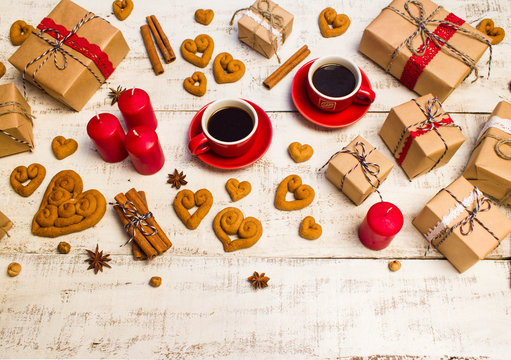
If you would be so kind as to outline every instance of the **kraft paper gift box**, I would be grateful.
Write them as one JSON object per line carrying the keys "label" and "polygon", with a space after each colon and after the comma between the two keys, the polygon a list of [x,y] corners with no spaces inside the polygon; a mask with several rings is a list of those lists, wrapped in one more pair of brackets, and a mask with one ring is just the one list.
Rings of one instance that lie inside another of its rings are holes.
{"label": "kraft paper gift box", "polygon": [[[407,46],[406,40],[418,30],[418,25],[407,20],[404,16],[414,21],[410,15],[420,18],[418,5],[408,2],[408,11],[404,7],[408,0],[394,0],[365,28],[359,47],[359,51],[366,55],[384,69],[402,82],[405,86],[421,95],[432,94],[443,102],[458,85],[469,75],[471,68],[458,58],[461,54],[474,67],[483,54],[490,45],[490,39],[455,15],[434,3],[428,0],[419,0],[424,10],[424,19],[435,13],[425,27],[430,31],[440,37],[434,41],[443,45],[441,50],[433,41],[429,41],[423,54],[423,40],[419,31],[410,43],[420,56],[414,55]],[[435,23],[436,20],[447,21],[462,29],[458,30],[448,25]],[[389,6],[401,12],[403,16],[392,10]],[[444,45],[446,40],[448,45]]]}
{"label": "kraft paper gift box", "polygon": [[426,205],[412,222],[415,227],[425,236],[429,243],[440,251],[461,274],[480,260],[484,258],[499,245],[502,240],[511,232],[511,221],[475,187],[463,177],[460,177],[444,189],[440,190]]}
{"label": "kraft paper gift box", "polygon": [[[367,197],[374,192],[387,177],[393,166],[392,162],[388,159],[361,136],[357,136],[350,144],[332,157],[328,164],[326,175],[327,179],[343,192],[354,204],[359,205],[364,202]],[[368,165],[368,169],[372,174],[368,172],[364,173],[363,167],[361,161],[361,156],[365,158],[364,162]]]}
{"label": "kraft paper gift box", "polygon": [[511,104],[502,100],[495,108],[490,116],[489,120],[484,125],[472,153],[463,176],[484,193],[498,200],[503,204],[511,206]]}
{"label": "kraft paper gift box", "polygon": [[32,120],[31,109],[27,102],[13,83],[9,83],[4,85],[0,85],[0,157],[6,156],[22,152],[29,151],[34,147],[33,141],[33,124]]}
{"label": "kraft paper gift box", "polygon": [[[244,10],[243,15],[238,22],[238,39],[243,42],[267,58],[271,58],[275,53],[279,46],[282,45],[292,32],[292,29],[294,16],[271,1],[262,1],[258,0],[249,8]],[[273,15],[274,22],[273,26],[268,18],[262,15],[269,10]]]}
{"label": "kraft paper gift box", "polygon": [[[39,35],[32,33],[15,53],[9,58],[9,62],[17,68],[24,76],[26,80],[41,88],[51,96],[77,111],[81,110],[88,101],[116,68],[129,51],[129,47],[120,31],[104,19],[98,17],[79,6],[68,0],[62,0],[47,17],[43,19],[35,30]],[[66,39],[60,47],[56,44]]]}
{"label": "kraft paper gift box", "polygon": [[380,131],[380,136],[394,156],[410,180],[433,169],[444,165],[449,161],[465,140],[460,127],[455,124],[449,115],[444,111],[440,102],[430,94],[392,108],[389,113]]}
{"label": "kraft paper gift box", "polygon": [[0,239],[2,239],[12,227],[12,223],[6,215],[4,215],[0,210]]}

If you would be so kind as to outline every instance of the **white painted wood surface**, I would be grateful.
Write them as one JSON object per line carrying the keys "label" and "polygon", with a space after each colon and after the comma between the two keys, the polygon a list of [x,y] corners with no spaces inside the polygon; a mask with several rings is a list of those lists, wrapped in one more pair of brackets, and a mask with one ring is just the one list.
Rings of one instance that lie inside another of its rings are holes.
{"label": "white painted wood surface", "polygon": [[[24,268],[17,279],[0,274],[0,357],[117,357],[190,359],[293,358],[313,359],[382,356],[399,359],[458,356],[505,359],[510,350],[508,324],[511,319],[510,256],[509,238],[489,257],[461,276],[433,249],[425,257],[426,243],[410,222],[429,198],[462,173],[480,127],[500,99],[511,101],[508,85],[511,48],[509,39],[495,47],[491,78],[464,82],[443,105],[463,128],[467,140],[449,164],[410,183],[397,165],[381,188],[385,199],[397,204],[405,214],[405,227],[389,248],[377,253],[366,249],[359,242],[355,231],[368,209],[377,199],[375,194],[357,208],[316,170],[338,149],[360,134],[390,157],[390,153],[377,134],[389,108],[415,96],[356,50],[363,29],[388,2],[371,0],[330,2],[280,1],[281,5],[295,15],[294,31],[280,53],[284,59],[305,43],[313,50],[310,59],[335,52],[355,58],[370,77],[378,97],[369,115],[353,126],[339,130],[326,130],[309,123],[295,111],[289,92],[293,73],[269,92],[260,84],[278,65],[275,59],[267,60],[238,41],[235,27],[227,26],[233,10],[251,4],[232,0],[212,2],[136,1],[133,15],[121,23],[111,13],[111,2],[77,0],[79,4],[107,18],[122,30],[133,50],[81,113],[74,113],[29,85],[29,101],[37,118],[34,128],[36,151],[0,159],[0,208],[16,223],[9,238],[0,239],[0,269],[17,260]],[[62,169],[73,169],[82,175],[85,188],[98,188],[110,202],[115,194],[133,187],[146,191],[152,211],[175,245],[170,250],[150,263],[132,261],[128,247],[118,247],[127,239],[111,208],[95,228],[56,239],[36,238],[29,233],[32,217],[52,176]],[[187,153],[186,132],[195,111],[213,99],[238,95],[256,102],[268,112],[274,127],[274,138],[268,153],[252,167],[235,171],[222,171],[209,167]],[[149,92],[159,120],[158,132],[167,159],[164,169],[154,176],[140,176],[127,160],[114,165],[102,162],[84,131],[88,120],[98,112],[120,113],[107,100],[108,86],[142,87]],[[183,40],[207,32],[215,39],[215,54],[227,50],[247,64],[247,73],[239,83],[219,85],[213,81],[211,66],[206,69],[209,90],[203,98],[195,98],[182,90],[182,81],[197,69],[183,60],[178,50]],[[216,213],[232,204],[223,186],[229,177],[252,181],[253,193],[235,204],[247,215],[262,220],[265,234],[253,248],[225,255],[210,226]],[[214,206],[196,231],[188,231],[176,217],[171,204],[177,191],[164,182],[174,167],[186,172],[191,191],[206,187],[214,194]],[[169,37],[178,58],[159,78],[154,76],[137,30],[153,12],[158,16]],[[5,62],[14,50],[8,39],[9,25],[19,18],[36,25],[58,1],[6,0],[0,1],[0,61]],[[296,172],[317,191],[313,204],[302,211],[282,212],[273,207],[275,188],[285,176]],[[497,25],[511,30],[510,9],[505,1],[448,0],[442,5],[469,21],[493,17]],[[47,178],[31,198],[21,198],[10,189],[9,174],[17,165],[41,162],[47,167]],[[328,5],[349,14],[353,24],[345,35],[332,39],[323,39],[316,24],[319,12]],[[96,276],[86,269],[84,249],[94,248],[96,243],[113,257],[112,268]],[[55,134],[74,138],[81,144],[76,154],[60,162],[54,158],[49,145]],[[309,214],[323,225],[323,235],[318,241],[307,241],[297,236],[299,222]],[[287,154],[287,147],[293,140],[313,145],[316,154],[307,163],[295,164]],[[253,271],[266,272],[271,278],[269,288],[255,292],[245,280]],[[216,17],[208,28],[193,22],[195,8],[214,8]],[[397,273],[389,273],[386,267],[389,259],[400,258],[404,267]],[[10,65],[2,83],[14,80],[21,89],[20,75]],[[63,239],[73,246],[70,255],[56,254],[56,245]],[[163,286],[155,290],[146,284],[153,274],[163,277]],[[483,70],[487,55],[478,65]]]}

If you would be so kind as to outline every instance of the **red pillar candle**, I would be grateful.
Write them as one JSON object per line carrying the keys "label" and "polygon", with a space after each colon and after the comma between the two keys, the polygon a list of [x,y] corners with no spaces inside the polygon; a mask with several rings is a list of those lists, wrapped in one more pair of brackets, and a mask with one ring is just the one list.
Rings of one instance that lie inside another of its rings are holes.
{"label": "red pillar candle", "polygon": [[125,149],[124,143],[125,139],[125,133],[117,117],[111,114],[103,113],[95,116],[88,122],[87,129],[88,134],[102,158],[108,162],[119,162],[126,158],[128,154]]}
{"label": "red pillar candle", "polygon": [[155,131],[144,126],[137,126],[129,131],[126,137],[126,149],[134,166],[139,173],[145,175],[150,175],[159,171],[163,166],[165,161],[162,149]]}
{"label": "red pillar candle", "polygon": [[394,204],[387,202],[378,202],[371,207],[358,230],[360,241],[368,248],[374,250],[381,250],[387,247],[395,236],[401,229],[404,221],[403,216],[399,208]]}
{"label": "red pillar candle", "polygon": [[153,130],[157,129],[157,120],[148,94],[144,90],[136,88],[124,90],[118,100],[118,106],[122,114],[128,129],[129,130],[137,126],[145,126]]}

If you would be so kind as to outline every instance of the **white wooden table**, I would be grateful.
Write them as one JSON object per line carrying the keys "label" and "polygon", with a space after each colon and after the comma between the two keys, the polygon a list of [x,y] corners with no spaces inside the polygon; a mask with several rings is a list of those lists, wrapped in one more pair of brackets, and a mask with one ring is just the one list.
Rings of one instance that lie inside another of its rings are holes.
{"label": "white wooden table", "polygon": [[[434,249],[425,256],[426,242],[410,221],[439,189],[461,175],[481,125],[499,100],[511,100],[508,88],[511,47],[509,39],[495,47],[491,78],[475,82],[465,81],[443,104],[468,139],[449,164],[410,183],[397,165],[381,188],[384,198],[397,204],[406,216],[403,230],[386,250],[375,252],[362,247],[355,232],[376,195],[357,208],[316,170],[337,150],[360,134],[390,157],[377,133],[389,109],[416,96],[356,51],[364,28],[387,4],[387,0],[300,1],[280,0],[280,5],[296,15],[292,34],[279,53],[284,60],[306,43],[312,51],[311,58],[335,53],[354,58],[370,77],[377,96],[369,114],[355,125],[339,130],[327,130],[309,123],[296,111],[290,96],[291,81],[296,69],[270,92],[261,83],[278,65],[275,59],[268,60],[238,41],[236,28],[227,25],[234,10],[250,5],[250,1],[212,1],[136,0],[134,12],[122,23],[112,15],[110,0],[76,0],[79,5],[107,18],[123,31],[132,51],[82,111],[76,114],[29,85],[28,98],[35,116],[35,151],[0,159],[0,208],[15,222],[10,238],[0,240],[0,357],[77,357],[201,359],[377,358],[400,359],[466,357],[506,359],[511,351],[509,325],[511,320],[510,257],[511,244],[508,238],[488,258],[461,275]],[[73,169],[82,175],[85,188],[98,188],[110,202],[116,193],[134,188],[146,191],[151,210],[174,244],[170,251],[150,262],[134,262],[129,247],[119,247],[127,238],[110,206],[102,221],[92,229],[55,239],[34,237],[29,227],[50,179],[62,169]],[[274,127],[274,139],[268,153],[251,167],[235,171],[220,171],[191,156],[186,147],[187,128],[195,112],[206,103],[222,97],[243,97],[255,102],[268,112]],[[141,87],[149,92],[160,123],[158,131],[166,158],[164,169],[152,176],[138,175],[128,159],[116,165],[101,161],[86,133],[86,123],[98,112],[120,113],[107,100],[108,87]],[[197,68],[183,60],[178,50],[182,41],[206,32],[215,39],[215,55],[224,50],[247,63],[247,72],[239,83],[219,85],[214,82],[211,66],[205,69],[209,89],[202,99],[184,92],[181,82]],[[252,194],[235,204],[247,215],[258,217],[264,225],[263,237],[251,249],[225,254],[211,227],[215,213],[232,204],[223,186],[229,177],[252,181]],[[166,184],[167,175],[176,168],[187,173],[188,189],[208,188],[214,195],[214,206],[196,231],[187,230],[174,213],[171,205],[177,191]],[[0,2],[0,59],[9,67],[2,83],[13,81],[21,88],[20,75],[6,60],[15,49],[8,38],[10,24],[20,18],[36,26],[58,1],[4,0]],[[154,76],[138,30],[149,14],[157,14],[178,56],[159,78]],[[511,32],[511,9],[507,0],[443,0],[442,5],[473,24],[483,17],[495,18],[495,24]],[[282,212],[272,206],[277,183],[293,172],[316,189],[314,204],[300,211]],[[22,198],[12,191],[8,177],[15,166],[39,162],[47,167],[47,176],[41,187],[29,198]],[[316,24],[319,12],[329,5],[350,15],[352,26],[339,38],[323,39]],[[87,269],[85,249],[94,249],[96,245],[112,255],[111,268],[97,275]],[[49,144],[55,135],[75,138],[80,143],[77,153],[61,161],[55,160]],[[313,215],[324,228],[320,240],[308,241],[298,237],[298,223],[307,215]],[[293,140],[311,144],[316,152],[310,161],[296,165],[287,154],[287,147]],[[255,291],[246,280],[255,270],[270,275],[269,288]],[[193,15],[197,8],[214,8],[215,18],[208,28],[194,22]],[[9,279],[4,269],[14,260],[24,267],[19,277]],[[70,255],[59,255],[55,248],[62,239],[73,245]],[[403,265],[399,273],[388,272],[387,262],[398,258]],[[164,279],[161,288],[152,288],[147,283],[154,274]],[[478,65],[483,68],[488,58],[487,53]]]}

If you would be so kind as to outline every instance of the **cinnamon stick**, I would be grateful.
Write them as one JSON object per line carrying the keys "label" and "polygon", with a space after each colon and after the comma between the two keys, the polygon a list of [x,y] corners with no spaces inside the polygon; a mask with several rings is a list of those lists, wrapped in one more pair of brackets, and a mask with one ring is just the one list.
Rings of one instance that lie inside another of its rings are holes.
{"label": "cinnamon stick", "polygon": [[[134,241],[131,242],[132,246],[132,252],[134,260],[146,260],[147,258],[146,254],[142,251],[138,244]],[[145,193],[144,191],[138,191],[139,195],[146,206],[147,206],[147,202],[146,198]]]}
{"label": "cinnamon stick", "polygon": [[[134,240],[140,248],[142,252],[146,254],[147,258],[152,259],[159,254],[157,252],[140,231],[137,231],[134,236]],[[125,226],[130,222],[125,216],[122,210],[118,206],[114,206],[114,210],[115,210],[123,226]],[[122,192],[115,197],[115,200],[120,204],[124,204],[127,200],[126,196]],[[128,231],[129,236],[133,236],[134,229],[132,228]]]}
{"label": "cinnamon stick", "polygon": [[168,39],[155,15],[151,15],[150,18],[156,29],[165,47],[168,52],[170,57],[168,62],[166,63],[170,63],[173,62],[176,58],[175,54],[172,48]]}
{"label": "cinnamon stick", "polygon": [[148,25],[144,25],[140,27],[140,28],[145,46],[154,71],[156,75],[163,74],[164,70],[158,56],[151,34],[150,29]]}
{"label": "cinnamon stick", "polygon": [[[126,197],[133,203],[139,212],[144,213],[149,212],[148,207],[144,205],[137,192],[133,187],[126,193]],[[159,236],[161,240],[166,246],[165,251],[173,245],[162,229],[153,217],[152,218],[147,219],[147,223],[157,229],[157,236]]]}
{"label": "cinnamon stick", "polygon": [[297,51],[265,80],[264,79],[263,85],[269,90],[275,86],[279,82],[300,63],[310,54],[310,50],[308,49],[307,45],[305,45]]}
{"label": "cinnamon stick", "polygon": [[146,20],[153,35],[153,37],[164,59],[165,63],[169,63],[171,62],[170,58],[170,55],[167,49],[162,41],[161,37],[159,34],[151,17],[147,16]]}

